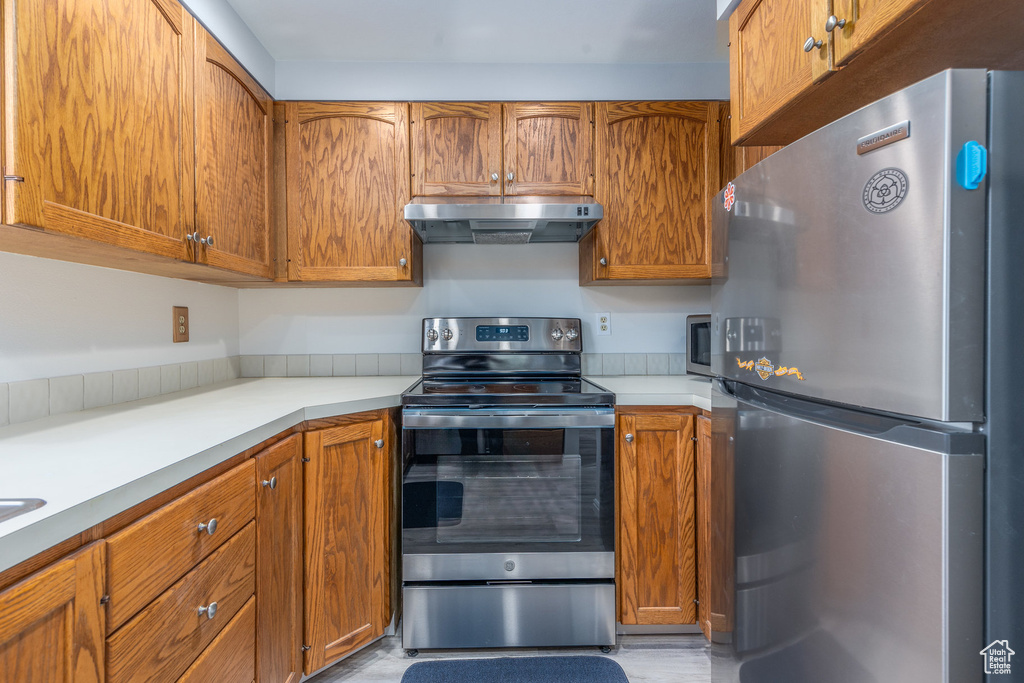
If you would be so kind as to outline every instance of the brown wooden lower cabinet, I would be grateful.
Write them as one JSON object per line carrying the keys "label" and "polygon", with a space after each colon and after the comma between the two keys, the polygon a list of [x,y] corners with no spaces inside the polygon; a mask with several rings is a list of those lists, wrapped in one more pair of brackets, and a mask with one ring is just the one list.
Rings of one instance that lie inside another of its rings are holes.
{"label": "brown wooden lower cabinet", "polygon": [[257,499],[257,666],[259,683],[295,683],[301,678],[302,664],[302,523],[302,435],[295,434],[256,455]]}
{"label": "brown wooden lower cabinet", "polygon": [[305,673],[311,673],[382,635],[390,621],[391,555],[391,432],[385,415],[331,428],[307,432],[304,437],[306,463],[304,475],[305,497],[305,571],[304,594],[305,616]]}
{"label": "brown wooden lower cabinet", "polygon": [[617,416],[618,510],[617,564],[618,614],[620,623],[630,625],[680,625],[697,623],[697,558],[696,543],[694,414],[681,409],[653,407],[623,409]]}
{"label": "brown wooden lower cabinet", "polygon": [[93,544],[41,571],[0,593],[0,681],[60,683],[103,683],[105,676],[104,652],[105,612],[101,604],[105,574],[105,543],[101,541]]}

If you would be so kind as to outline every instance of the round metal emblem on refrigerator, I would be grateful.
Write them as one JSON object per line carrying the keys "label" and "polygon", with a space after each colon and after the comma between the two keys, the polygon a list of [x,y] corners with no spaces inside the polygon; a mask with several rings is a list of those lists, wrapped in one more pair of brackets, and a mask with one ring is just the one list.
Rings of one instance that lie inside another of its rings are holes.
{"label": "round metal emblem on refrigerator", "polygon": [[867,182],[863,191],[863,204],[868,211],[875,213],[886,213],[898,207],[905,197],[907,193],[909,183],[907,175],[901,170],[896,168],[886,168],[873,175]]}
{"label": "round metal emblem on refrigerator", "polygon": [[513,571],[514,570],[516,565],[515,565],[514,561],[509,560],[504,563],[504,569],[509,572]]}

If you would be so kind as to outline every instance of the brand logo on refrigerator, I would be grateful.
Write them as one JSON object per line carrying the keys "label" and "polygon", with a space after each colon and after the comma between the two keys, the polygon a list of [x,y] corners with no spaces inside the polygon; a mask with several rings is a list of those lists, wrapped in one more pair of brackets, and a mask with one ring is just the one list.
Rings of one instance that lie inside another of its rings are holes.
{"label": "brand logo on refrigerator", "polygon": [[886,168],[873,175],[867,182],[864,188],[862,197],[865,208],[870,212],[879,214],[891,211],[898,207],[907,194],[909,182],[907,175],[899,168]]}
{"label": "brand logo on refrigerator", "polygon": [[739,368],[754,372],[761,377],[762,380],[766,381],[773,376],[780,377],[791,376],[795,376],[798,380],[803,381],[804,377],[797,367],[791,367],[781,366],[776,369],[772,361],[765,356],[756,361],[753,360],[745,361],[736,356],[736,361]]}

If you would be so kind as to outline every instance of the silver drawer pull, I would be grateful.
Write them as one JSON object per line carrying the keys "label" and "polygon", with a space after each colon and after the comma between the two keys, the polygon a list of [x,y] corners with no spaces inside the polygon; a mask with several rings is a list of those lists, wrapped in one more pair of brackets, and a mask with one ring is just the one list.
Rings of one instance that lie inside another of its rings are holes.
{"label": "silver drawer pull", "polygon": [[263,487],[268,487],[271,489],[276,489],[277,481],[276,477],[271,477],[271,480],[264,480],[261,482]]}
{"label": "silver drawer pull", "polygon": [[627,443],[631,443],[634,441],[634,437],[632,433],[627,433],[625,436],[625,440]]}
{"label": "silver drawer pull", "polygon": [[200,532],[206,531],[209,535],[213,535],[217,529],[218,521],[216,518],[212,518],[208,523],[200,523],[196,529]]}
{"label": "silver drawer pull", "polygon": [[374,444],[378,449],[383,448],[384,443],[384,439],[379,439],[374,442]]}
{"label": "silver drawer pull", "polygon": [[218,608],[217,602],[212,602],[207,606],[199,606],[197,611],[199,615],[206,614],[207,618],[212,620],[214,618]]}

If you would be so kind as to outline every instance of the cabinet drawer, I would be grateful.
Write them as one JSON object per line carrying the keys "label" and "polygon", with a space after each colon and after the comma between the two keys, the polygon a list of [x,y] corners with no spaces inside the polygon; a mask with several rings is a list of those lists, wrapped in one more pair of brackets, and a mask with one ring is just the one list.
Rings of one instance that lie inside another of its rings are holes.
{"label": "cabinet drawer", "polygon": [[[255,586],[255,523],[251,523],[107,639],[107,683],[141,682],[159,683],[176,681],[189,667],[239,611],[253,597]],[[218,604],[213,618],[199,612],[198,607]]]}
{"label": "cabinet drawer", "polygon": [[[107,618],[108,634],[114,631],[253,519],[255,511],[255,483],[254,462],[250,460],[154,512],[114,535],[108,539],[108,588],[110,600]],[[217,520],[215,533],[199,529],[199,524],[209,524],[212,519]]]}
{"label": "cabinet drawer", "polygon": [[205,650],[178,681],[178,683],[208,683],[214,681],[218,683],[250,683],[255,680],[256,609],[255,598],[250,598],[246,604]]}

